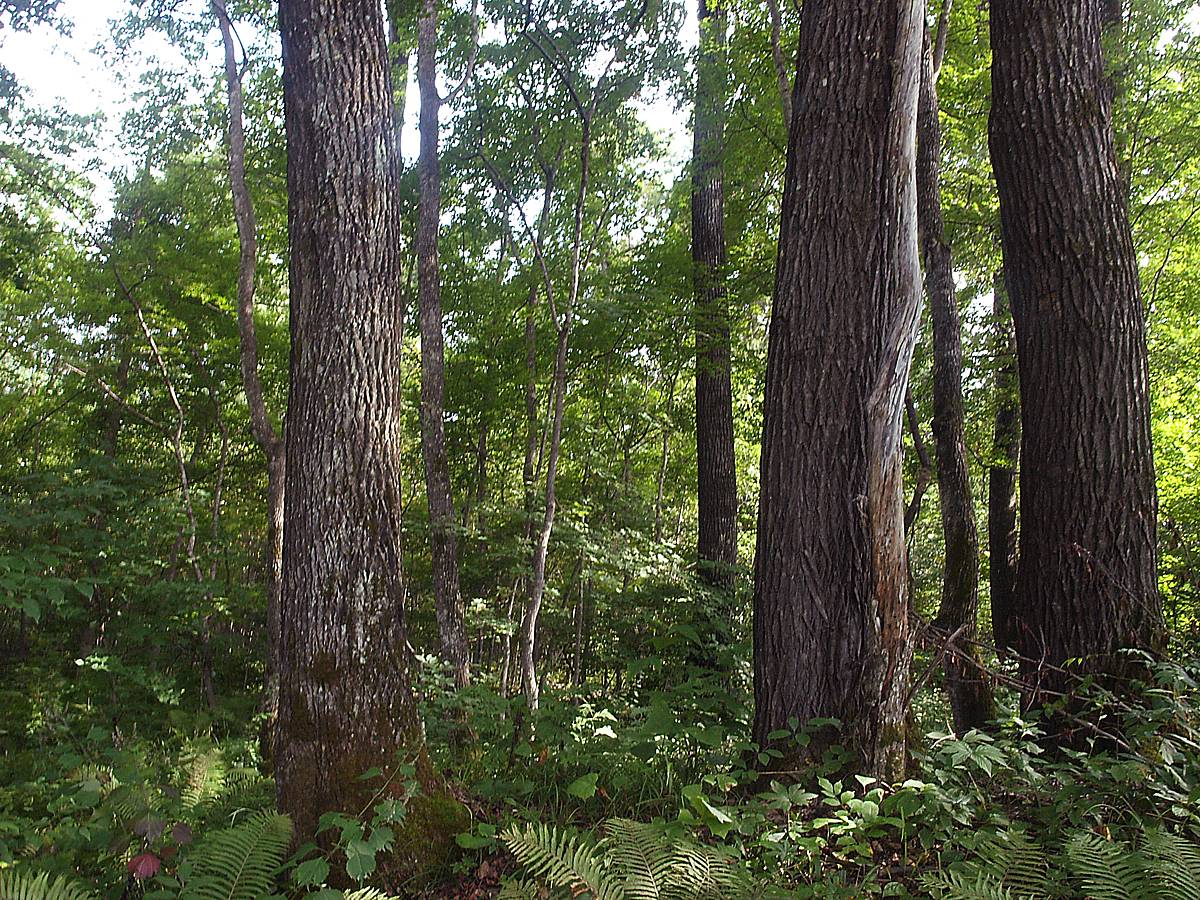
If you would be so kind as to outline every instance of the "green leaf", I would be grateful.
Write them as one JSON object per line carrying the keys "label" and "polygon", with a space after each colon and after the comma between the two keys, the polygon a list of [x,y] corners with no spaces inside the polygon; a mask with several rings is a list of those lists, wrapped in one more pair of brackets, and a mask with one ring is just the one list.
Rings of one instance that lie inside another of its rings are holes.
{"label": "green leaf", "polygon": [[318,857],[304,862],[297,866],[293,872],[293,878],[298,885],[305,886],[318,886],[324,884],[330,871],[330,866],[325,859]]}
{"label": "green leaf", "polygon": [[387,849],[391,844],[394,839],[394,832],[389,828],[380,826],[373,829],[368,844],[377,852]]}
{"label": "green leaf", "polygon": [[566,789],[567,793],[580,799],[589,799],[596,795],[599,773],[589,773],[573,781]]}
{"label": "green leaf", "polygon": [[360,840],[352,840],[346,845],[347,865],[347,874],[358,882],[362,882],[373,873],[376,867],[376,850],[367,842]]}
{"label": "green leaf", "polygon": [[482,849],[489,846],[494,843],[494,838],[486,837],[468,832],[458,833],[455,838],[457,845],[465,849],[470,850]]}

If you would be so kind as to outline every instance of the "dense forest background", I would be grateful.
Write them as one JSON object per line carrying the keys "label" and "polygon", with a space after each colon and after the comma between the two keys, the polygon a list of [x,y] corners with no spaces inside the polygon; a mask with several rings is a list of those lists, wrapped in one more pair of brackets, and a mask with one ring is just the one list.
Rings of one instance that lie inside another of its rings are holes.
{"label": "dense forest background", "polygon": [[[315,3],[137,1],[119,5],[94,65],[121,73],[132,102],[120,120],[39,105],[13,71],[0,76],[0,898],[175,896],[693,896],[1196,897],[1200,878],[1200,721],[1194,658],[1200,618],[1200,18],[1190,0],[833,4],[627,2]],[[895,469],[839,505],[831,497],[857,477],[852,451],[821,436],[867,366],[887,369],[891,321],[918,316],[889,388]],[[1027,536],[1017,512],[1079,511],[1083,535],[1116,495],[1141,512],[1110,523],[1114,556],[1070,538],[1065,561]],[[1094,305],[1057,335],[1029,296],[1054,259],[1013,248],[1059,245],[1038,198],[1089,223],[1062,238],[1065,288],[1045,303]],[[52,0],[0,0],[0,49],[14,32],[70,33],[69,7]],[[1104,24],[1092,91],[1069,29],[1020,35],[1024,20]],[[895,153],[869,130],[886,102],[910,104],[912,141]],[[1056,152],[1078,168],[1078,198],[1037,177]],[[907,240],[920,245],[926,300],[904,290]],[[1120,189],[1113,216],[1094,224],[1092,177]],[[1064,115],[1049,115],[1056,71],[1075,77]],[[1092,282],[1089,259],[1127,259],[1131,281],[1108,272]],[[1133,348],[1110,369],[1096,365],[1091,345]],[[1097,119],[1097,165],[1075,123]],[[877,171],[896,172],[895,194],[868,183]]]}

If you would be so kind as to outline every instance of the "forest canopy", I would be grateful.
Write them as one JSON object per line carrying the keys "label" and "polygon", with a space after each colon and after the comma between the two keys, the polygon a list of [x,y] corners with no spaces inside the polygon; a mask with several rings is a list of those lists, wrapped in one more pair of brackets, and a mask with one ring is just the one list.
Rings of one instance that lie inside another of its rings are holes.
{"label": "forest canopy", "polygon": [[1200,14],[1193,0],[317,0],[105,0],[102,19],[80,0],[0,1],[0,900],[110,898],[673,897],[1200,898]]}

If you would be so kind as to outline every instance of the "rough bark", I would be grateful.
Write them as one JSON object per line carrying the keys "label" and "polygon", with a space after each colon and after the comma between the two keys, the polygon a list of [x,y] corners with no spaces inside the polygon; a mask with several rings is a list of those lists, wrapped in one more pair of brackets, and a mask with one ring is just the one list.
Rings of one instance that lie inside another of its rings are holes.
{"label": "rough bark", "polygon": [[[283,514],[285,491],[285,448],[283,440],[274,428],[266,406],[258,365],[258,346],[254,316],[257,256],[257,230],[255,210],[246,180],[243,90],[231,20],[223,3],[213,2],[212,7],[222,34],[228,111],[229,171],[232,201],[239,238],[239,263],[237,285],[237,320],[239,336],[240,366],[252,433],[267,461],[267,534],[265,550],[267,577],[267,658],[263,707],[268,716],[265,737],[273,730],[278,707],[278,686],[279,602],[282,576]],[[269,756],[268,740],[263,740],[264,757]]]}
{"label": "rough bark", "polygon": [[991,4],[993,106],[990,123],[990,148],[999,191],[1005,267],[1018,347],[1022,427],[1020,512],[1022,537],[1017,590],[1021,607],[1020,645],[1029,704],[1038,704],[1071,682],[1060,670],[1069,659],[1082,659],[1081,670],[1101,674],[1128,671],[1119,648],[1160,648],[1164,630],[1156,577],[1156,496],[1152,456],[1145,326],[1126,198],[1114,148],[1111,97],[1100,43],[1105,4],[1097,0],[1007,0]]}
{"label": "rough bark", "polygon": [[904,705],[910,657],[902,487],[902,417],[919,307],[920,277],[916,235],[915,136],[921,52],[922,4],[908,0],[886,2],[809,0],[801,29],[765,389],[761,495],[755,573],[755,740],[762,744],[791,718],[837,717],[843,722],[840,734],[824,728],[801,754],[813,755],[835,740],[859,751],[864,769],[887,778],[901,774],[904,754]]}
{"label": "rough bark", "polygon": [[[942,144],[936,76],[939,63],[927,28],[922,53],[921,93],[918,116],[917,191],[919,227],[925,286],[931,313],[933,333],[933,426],[940,511],[945,550],[940,605],[933,627],[943,645],[943,667],[955,729],[961,732],[984,725],[993,715],[992,691],[978,649],[979,542],[972,488],[966,453],[962,381],[961,327],[954,283],[951,249],[945,237],[940,195],[940,160]],[[940,22],[945,23],[951,6],[948,0],[943,5]],[[943,34],[946,26],[941,23],[937,33]]]}
{"label": "rough bark", "polygon": [[1021,439],[1016,340],[1002,272],[998,272],[994,280],[993,308],[995,337],[994,425],[993,460],[988,473],[988,522],[990,599],[994,645],[1001,656],[1017,650],[1015,639],[1017,610],[1016,581],[1019,548],[1017,514],[1017,473]]}
{"label": "rough bark", "polygon": [[695,387],[698,521],[698,576],[712,590],[702,601],[697,627],[706,645],[727,644],[733,612],[730,594],[735,582],[737,559],[737,494],[733,423],[729,309],[725,278],[727,259],[724,213],[724,126],[727,71],[725,57],[727,15],[723,5],[712,7],[704,0],[698,6],[699,52],[695,101],[691,199],[691,241],[696,351]]}
{"label": "rough bark", "polygon": [[470,681],[465,612],[459,579],[455,513],[451,491],[444,421],[445,368],[438,243],[441,192],[438,141],[440,98],[436,84],[437,0],[425,0],[418,24],[418,81],[420,96],[419,207],[417,239],[419,321],[421,341],[421,397],[420,416],[424,467],[430,522],[431,568],[442,657],[451,668],[456,687],[465,687]]}
{"label": "rough bark", "polygon": [[381,6],[368,0],[290,0],[280,4],[288,165],[292,354],[286,466],[287,497],[281,613],[280,694],[276,776],[280,809],[290,814],[301,840],[311,835],[322,812],[363,808],[380,787],[358,777],[373,766],[389,774],[398,761],[421,754],[422,730],[411,687],[405,637],[400,549],[400,333],[402,322],[398,160],[392,129],[392,98]]}

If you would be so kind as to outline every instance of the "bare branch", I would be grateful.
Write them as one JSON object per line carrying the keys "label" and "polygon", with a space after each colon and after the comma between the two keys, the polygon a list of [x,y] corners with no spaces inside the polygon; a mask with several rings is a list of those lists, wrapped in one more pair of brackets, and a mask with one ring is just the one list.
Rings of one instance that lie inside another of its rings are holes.
{"label": "bare branch", "polygon": [[465,87],[472,79],[480,48],[480,36],[481,29],[479,11],[479,0],[473,0],[471,16],[471,27],[473,42],[472,49],[468,57],[465,71],[461,80],[451,92],[439,101],[443,103],[453,103],[461,94]]}
{"label": "bare branch", "polygon": [[773,60],[777,78],[785,129],[790,129],[792,114],[791,79],[788,73],[786,62],[782,47],[782,19],[778,0],[767,0],[771,19],[771,40]]}
{"label": "bare branch", "polygon": [[933,79],[936,83],[942,67],[946,51],[950,14],[953,4],[953,0],[944,0],[939,16],[933,53]]}

